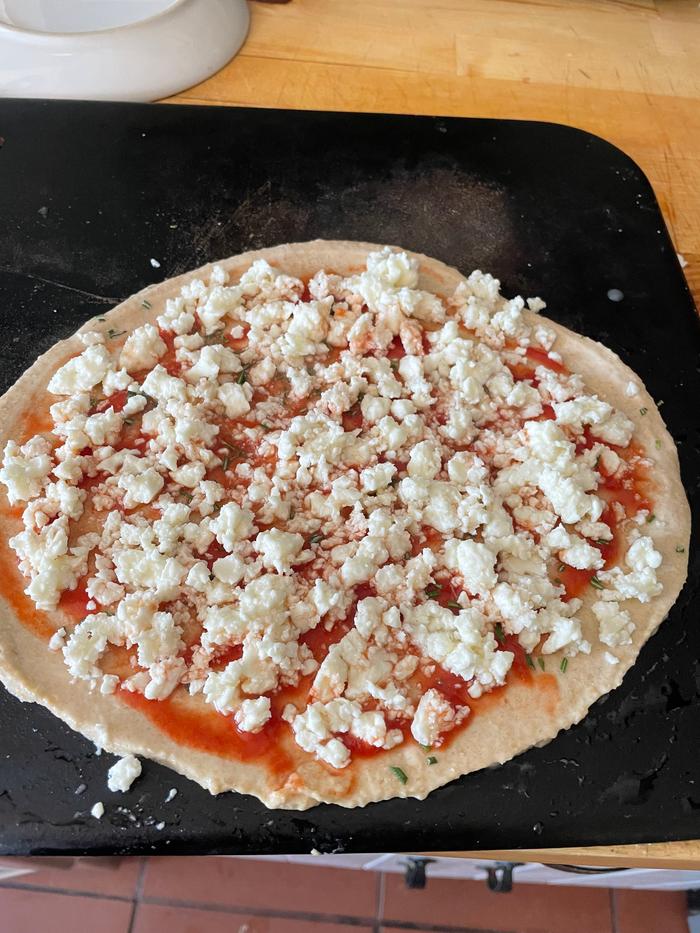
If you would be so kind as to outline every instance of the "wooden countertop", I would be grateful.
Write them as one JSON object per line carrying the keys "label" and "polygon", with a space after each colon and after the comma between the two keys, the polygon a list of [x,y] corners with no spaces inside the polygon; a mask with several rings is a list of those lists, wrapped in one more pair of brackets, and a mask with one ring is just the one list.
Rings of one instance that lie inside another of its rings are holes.
{"label": "wooden countertop", "polygon": [[[287,4],[251,3],[251,32],[242,50],[230,64],[205,82],[170,99],[174,102],[292,108],[533,119],[575,125],[610,140],[637,161],[652,182],[677,249],[688,264],[685,270],[696,300],[700,304],[700,12],[696,0],[433,0],[294,0]],[[691,842],[500,853],[488,853],[489,857],[537,861],[700,868],[700,841]],[[451,853],[484,858],[486,853]]]}

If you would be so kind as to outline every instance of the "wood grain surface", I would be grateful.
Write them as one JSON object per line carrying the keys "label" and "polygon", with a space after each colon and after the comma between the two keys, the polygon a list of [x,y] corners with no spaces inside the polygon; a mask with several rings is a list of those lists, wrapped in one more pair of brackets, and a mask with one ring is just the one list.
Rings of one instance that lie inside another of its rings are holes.
{"label": "wood grain surface", "polygon": [[[251,32],[242,50],[230,64],[205,82],[168,100],[172,102],[329,110],[526,119],[565,123],[599,135],[621,148],[641,166],[654,187],[676,247],[687,264],[685,272],[696,301],[700,305],[700,8],[694,0],[394,0],[294,0],[284,5],[251,2]],[[570,863],[700,869],[699,842],[486,853],[449,853],[456,855]]]}

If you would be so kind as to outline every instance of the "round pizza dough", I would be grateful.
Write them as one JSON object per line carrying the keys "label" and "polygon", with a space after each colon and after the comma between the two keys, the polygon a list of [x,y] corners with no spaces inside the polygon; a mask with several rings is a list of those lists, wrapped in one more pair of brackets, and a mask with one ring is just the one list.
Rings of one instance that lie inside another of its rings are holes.
{"label": "round pizza dough", "polygon": [[[557,333],[556,349],[569,369],[582,375],[588,388],[635,421],[635,440],[654,461],[654,545],[664,558],[657,574],[664,591],[648,603],[624,602],[636,625],[631,645],[616,649],[620,662],[614,666],[604,660],[605,647],[598,640],[590,605],[596,598],[595,591],[584,594],[584,606],[577,614],[593,647],[590,655],[578,654],[563,675],[559,669],[559,654],[548,657],[547,673],[534,676],[532,685],[514,680],[491,701],[481,702],[472,722],[456,734],[444,749],[437,749],[437,763],[426,767],[426,752],[412,741],[369,758],[356,757],[346,769],[337,772],[303,752],[290,740],[290,752],[300,764],[283,781],[257,762],[234,760],[176,743],[140,712],[111,695],[102,695],[81,681],[72,682],[60,652],[54,652],[22,622],[8,600],[1,593],[0,678],[18,699],[41,703],[70,726],[113,754],[139,754],[171,767],[216,794],[229,790],[255,795],[268,807],[303,810],[323,801],[353,807],[394,797],[424,798],[432,790],[460,776],[507,760],[535,745],[541,745],[583,718],[592,703],[618,685],[676,600],[686,578],[691,514],[681,481],[676,448],[659,411],[637,376],[609,349],[550,320],[525,311],[529,323],[536,317]],[[319,240],[252,251],[219,262],[234,281],[258,258],[304,280],[323,268],[346,276],[364,269],[367,254],[383,247],[369,243]],[[76,335],[55,345],[35,362],[0,400],[0,447],[19,434],[29,412],[46,409],[55,398],[46,394],[46,385],[57,368],[85,348]],[[101,317],[87,322],[80,331],[130,330],[156,318],[166,298],[176,296],[184,284],[195,278],[208,278],[211,264],[138,292]],[[420,263],[419,287],[447,298],[464,278],[460,272],[426,256],[411,253]],[[0,545],[14,559],[5,543],[21,528],[21,521],[10,514],[6,506],[0,512]],[[640,387],[632,400],[624,391],[631,379]],[[403,785],[391,767],[400,768],[408,778]],[[54,612],[50,621],[59,627],[61,612]],[[643,418],[638,415],[641,406],[649,409]]]}

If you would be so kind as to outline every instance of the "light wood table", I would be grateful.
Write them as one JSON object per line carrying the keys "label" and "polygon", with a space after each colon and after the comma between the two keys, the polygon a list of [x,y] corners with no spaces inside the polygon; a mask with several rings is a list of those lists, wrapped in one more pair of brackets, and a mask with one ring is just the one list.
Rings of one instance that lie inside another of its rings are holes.
{"label": "light wood table", "polygon": [[[608,139],[637,161],[652,182],[677,249],[688,264],[685,271],[696,299],[700,304],[700,8],[695,0],[550,0],[546,3],[515,0],[294,0],[286,5],[252,3],[251,33],[239,56],[209,80],[170,99],[175,102],[330,110],[512,118],[559,122],[579,127]],[[489,853],[489,857],[536,861],[692,868],[700,869],[699,842]],[[453,853],[484,858],[487,853]]]}

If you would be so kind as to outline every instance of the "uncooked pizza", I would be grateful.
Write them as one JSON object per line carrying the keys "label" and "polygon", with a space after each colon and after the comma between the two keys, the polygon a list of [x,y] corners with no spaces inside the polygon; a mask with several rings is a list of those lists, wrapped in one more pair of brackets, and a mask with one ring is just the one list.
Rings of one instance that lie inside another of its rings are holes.
{"label": "uncooked pizza", "polygon": [[544,318],[541,299],[503,298],[496,278],[478,271],[466,276],[424,256],[370,244],[315,241],[244,254],[149,288],[89,323],[39,359],[2,400],[3,486],[0,533],[3,563],[0,665],[3,682],[20,698],[41,703],[100,746],[128,757],[110,774],[110,786],[128,787],[141,755],[167,764],[215,793],[231,789],[255,795],[270,807],[303,809],[325,800],[350,807],[396,796],[420,797],[454,778],[509,758],[578,721],[595,700],[615,687],[674,602],[686,577],[689,517],[674,444],[641,380],[609,350]]}

